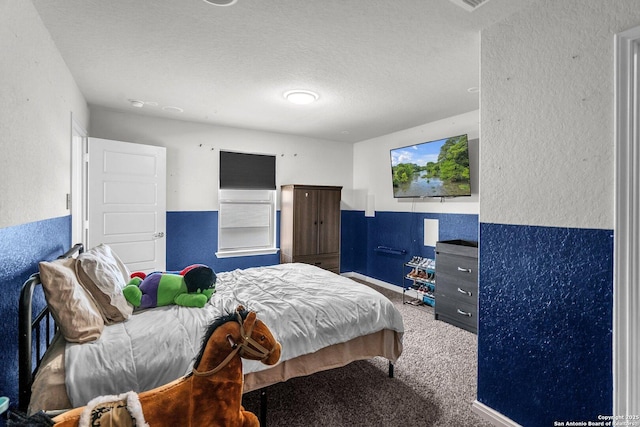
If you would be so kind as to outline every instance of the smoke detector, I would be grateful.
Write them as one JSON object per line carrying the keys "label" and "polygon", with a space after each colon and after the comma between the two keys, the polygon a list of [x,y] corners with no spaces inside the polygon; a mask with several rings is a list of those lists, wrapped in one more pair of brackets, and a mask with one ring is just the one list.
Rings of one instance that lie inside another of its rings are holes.
{"label": "smoke detector", "polygon": [[449,0],[453,3],[457,5],[470,12],[474,11],[475,10],[482,5],[488,2],[490,0]]}
{"label": "smoke detector", "polygon": [[165,106],[161,108],[164,111],[174,113],[182,113],[184,110],[182,108],[174,106]]}

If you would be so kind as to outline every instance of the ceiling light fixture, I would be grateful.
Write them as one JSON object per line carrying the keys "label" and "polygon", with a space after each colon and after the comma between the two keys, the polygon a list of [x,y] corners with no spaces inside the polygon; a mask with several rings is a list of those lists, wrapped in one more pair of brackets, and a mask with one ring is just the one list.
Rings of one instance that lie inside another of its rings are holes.
{"label": "ceiling light fixture", "polygon": [[234,4],[238,1],[236,0],[204,0],[206,3],[217,6],[229,6]]}
{"label": "ceiling light fixture", "polygon": [[315,101],[319,98],[318,94],[314,92],[306,90],[292,90],[284,93],[284,97],[289,101],[295,104],[302,105],[310,104]]}

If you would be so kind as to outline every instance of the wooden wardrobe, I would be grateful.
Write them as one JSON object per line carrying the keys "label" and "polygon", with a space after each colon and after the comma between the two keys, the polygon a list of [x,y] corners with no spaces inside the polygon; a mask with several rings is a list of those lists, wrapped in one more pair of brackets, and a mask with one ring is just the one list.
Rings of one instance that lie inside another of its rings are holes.
{"label": "wooden wardrobe", "polygon": [[340,215],[341,187],[329,186],[295,185],[283,185],[281,188],[280,263],[298,262],[312,264],[336,273],[340,273]]}

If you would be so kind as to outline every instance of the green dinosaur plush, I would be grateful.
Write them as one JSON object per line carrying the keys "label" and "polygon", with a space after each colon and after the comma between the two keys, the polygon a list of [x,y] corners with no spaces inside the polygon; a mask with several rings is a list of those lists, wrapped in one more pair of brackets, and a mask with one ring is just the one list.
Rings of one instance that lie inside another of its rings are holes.
{"label": "green dinosaur plush", "polygon": [[179,274],[155,272],[145,276],[139,273],[134,276],[123,290],[124,297],[135,307],[142,309],[173,304],[189,307],[203,307],[215,292],[216,275],[210,267],[199,265],[188,267]]}

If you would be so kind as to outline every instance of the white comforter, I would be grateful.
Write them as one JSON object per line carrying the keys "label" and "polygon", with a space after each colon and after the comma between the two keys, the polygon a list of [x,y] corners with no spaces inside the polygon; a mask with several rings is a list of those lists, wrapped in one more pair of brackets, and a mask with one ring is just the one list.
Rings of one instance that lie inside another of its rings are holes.
{"label": "white comforter", "polygon": [[[205,308],[163,307],[139,312],[125,322],[106,327],[98,341],[82,344],[67,344],[65,352],[65,364],[67,391],[72,404],[81,407],[95,396],[116,394],[132,390],[140,392],[165,384],[190,372],[194,357],[199,351],[203,334],[208,324],[215,318],[233,311],[240,304],[256,312],[282,344],[281,362],[338,343],[385,329],[403,332],[403,323],[401,315],[387,298],[369,287],[310,265],[302,264],[281,264],[275,266],[245,269],[219,273],[215,294]],[[260,362],[244,360],[244,373],[255,372],[269,367]]]}

